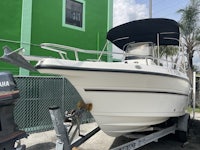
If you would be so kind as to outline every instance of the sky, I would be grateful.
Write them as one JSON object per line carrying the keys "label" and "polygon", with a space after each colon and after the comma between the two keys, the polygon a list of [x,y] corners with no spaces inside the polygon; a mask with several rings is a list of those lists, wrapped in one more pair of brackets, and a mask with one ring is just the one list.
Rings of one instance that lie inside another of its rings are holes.
{"label": "sky", "polygon": [[[113,0],[114,2],[114,11],[113,16],[114,14],[113,22],[113,26],[116,26],[120,24],[134,20],[140,19],[149,18],[149,0]],[[189,0],[152,0],[152,17],[155,18],[169,18],[178,21],[180,20],[180,14],[177,13],[177,10],[184,8],[189,2]]]}
{"label": "sky", "polygon": [[[113,27],[117,26],[124,23],[135,20],[149,18],[149,0],[113,0],[114,3],[113,8]],[[172,19],[178,21],[180,20],[180,14],[177,13],[178,10],[186,7],[186,6],[189,2],[189,0],[152,0],[152,18],[167,18]],[[117,47],[113,46],[113,51],[117,52],[121,52]],[[114,58],[117,58],[119,59],[123,56],[119,55],[113,55]]]}

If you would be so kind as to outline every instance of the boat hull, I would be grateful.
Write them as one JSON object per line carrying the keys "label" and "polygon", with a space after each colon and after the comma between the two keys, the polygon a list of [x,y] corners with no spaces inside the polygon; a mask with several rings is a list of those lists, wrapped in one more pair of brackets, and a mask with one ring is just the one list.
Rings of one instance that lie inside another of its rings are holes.
{"label": "boat hull", "polygon": [[[87,93],[88,97],[93,99],[92,103],[94,107],[92,113],[95,119],[100,126],[103,131],[109,135],[114,136],[118,136],[126,133],[144,130],[150,126],[161,123],[165,121],[170,117],[175,117],[183,115],[185,111],[187,104],[187,97],[185,96],[166,94],[156,93],[142,93],[138,92],[130,93],[123,93],[119,92],[115,93],[110,92],[106,93],[96,92]],[[126,95],[123,98],[122,95]],[[92,101],[87,101],[90,102]]]}
{"label": "boat hull", "polygon": [[101,129],[107,134],[111,136],[118,136],[126,134],[126,133],[142,131],[153,125],[161,123],[172,117],[176,117],[184,115],[188,104],[188,98],[190,85],[187,78],[180,77],[175,75],[172,75],[165,70],[163,70],[152,72],[146,71],[147,69],[134,70],[130,71],[120,71],[116,69],[108,70],[101,70],[97,65],[96,69],[85,69],[81,68],[75,69],[44,67],[45,68],[40,67],[39,71],[43,73],[47,73],[63,75],[65,77],[73,84],[83,99],[85,103],[92,103],[93,107],[91,112]]}

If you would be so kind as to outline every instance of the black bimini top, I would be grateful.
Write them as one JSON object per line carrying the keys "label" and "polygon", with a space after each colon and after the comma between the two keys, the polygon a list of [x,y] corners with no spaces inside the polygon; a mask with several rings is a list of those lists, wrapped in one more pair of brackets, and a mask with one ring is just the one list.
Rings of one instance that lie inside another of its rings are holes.
{"label": "black bimini top", "polygon": [[158,37],[157,35],[159,34],[159,45],[179,45],[179,26],[177,22],[173,20],[169,19],[159,18],[150,18],[152,19],[148,19],[138,20],[126,23],[113,28],[107,33],[107,39],[117,46],[118,47],[124,51],[127,45],[127,44],[135,42],[135,43],[142,42],[151,42],[157,45]]}

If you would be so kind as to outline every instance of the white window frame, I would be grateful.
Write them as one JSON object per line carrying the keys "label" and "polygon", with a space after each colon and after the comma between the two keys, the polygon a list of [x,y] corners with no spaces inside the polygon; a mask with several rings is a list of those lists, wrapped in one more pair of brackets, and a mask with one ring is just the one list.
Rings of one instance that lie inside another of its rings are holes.
{"label": "white window frame", "polygon": [[85,31],[85,1],[83,0],[73,0],[83,4],[82,20],[82,27],[77,27],[79,26],[72,25],[65,23],[66,15],[66,4],[67,6],[66,1],[68,0],[63,0],[63,5],[62,20],[62,26],[65,27],[71,28],[76,30]]}

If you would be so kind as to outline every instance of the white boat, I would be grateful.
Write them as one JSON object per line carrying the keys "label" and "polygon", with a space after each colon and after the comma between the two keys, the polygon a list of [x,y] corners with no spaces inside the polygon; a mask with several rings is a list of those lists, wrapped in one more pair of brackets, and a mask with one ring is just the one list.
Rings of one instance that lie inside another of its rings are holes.
{"label": "white boat", "polygon": [[[144,19],[130,22],[111,29],[107,35],[107,39],[124,51],[124,59],[120,62],[101,62],[99,57],[98,61],[79,61],[78,57],[78,53],[99,53],[95,51],[84,50],[56,44],[47,43],[43,43],[41,47],[58,52],[59,52],[63,59],[64,49],[72,50],[75,52],[76,60],[72,60],[51,58],[45,58],[39,61],[35,68],[40,72],[44,73],[61,75],[67,78],[77,90],[85,103],[91,103],[93,106],[91,112],[99,127],[107,134],[111,136],[118,136],[133,132],[139,132],[144,131],[153,125],[159,124],[173,117],[183,116],[188,105],[188,98],[190,91],[190,83],[185,71],[184,54],[181,61],[180,59],[177,64],[159,58],[160,45],[170,45],[179,46],[179,29],[178,25],[175,21],[167,19]],[[101,51],[100,58],[104,53],[110,54],[105,51]]]}

